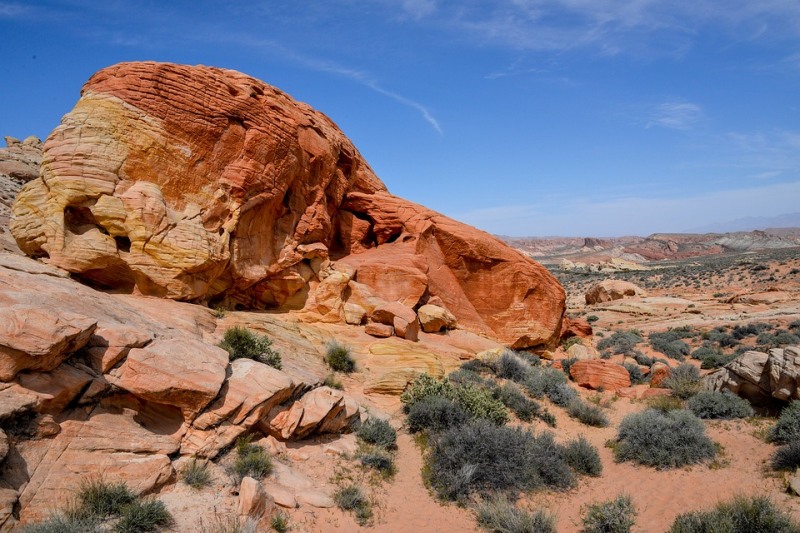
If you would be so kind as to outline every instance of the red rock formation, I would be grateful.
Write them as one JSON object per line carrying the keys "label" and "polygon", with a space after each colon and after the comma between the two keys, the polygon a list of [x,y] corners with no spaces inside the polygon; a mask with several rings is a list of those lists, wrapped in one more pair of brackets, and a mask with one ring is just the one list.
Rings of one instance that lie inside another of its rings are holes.
{"label": "red rock formation", "polygon": [[631,383],[628,371],[622,366],[603,360],[594,359],[575,362],[570,368],[570,374],[574,381],[580,386],[592,389],[597,389],[601,388],[610,391],[616,391],[622,388],[630,387]]}
{"label": "red rock formation", "polygon": [[[492,335],[517,348],[556,343],[561,330],[565,296],[562,287],[544,268],[485,233],[389,194],[353,145],[327,117],[263,82],[230,70],[147,62],[119,64],[99,71],[85,84],[80,101],[45,142],[41,176],[24,187],[15,204],[12,231],[21,249],[101,287],[191,301],[210,301],[253,308],[306,309],[328,321],[344,321],[344,302],[355,291],[360,305],[371,296],[352,289],[352,282],[371,289],[376,299],[417,307],[437,296],[462,327]],[[320,284],[325,294],[314,294]]]}

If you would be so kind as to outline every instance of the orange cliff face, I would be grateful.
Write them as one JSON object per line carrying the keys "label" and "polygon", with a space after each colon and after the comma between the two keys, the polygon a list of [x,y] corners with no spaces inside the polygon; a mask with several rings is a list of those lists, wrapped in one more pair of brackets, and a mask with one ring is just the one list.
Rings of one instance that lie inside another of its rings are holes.
{"label": "orange cliff face", "polygon": [[309,319],[345,321],[345,306],[364,308],[365,314],[383,302],[400,302],[413,309],[432,301],[452,311],[460,327],[490,335],[516,348],[553,344],[560,336],[565,307],[565,290],[544,268],[487,234],[390,194],[349,140],[328,117],[261,81],[234,71],[208,67],[143,62],[119,64],[99,71],[84,86],[80,100],[46,141],[40,176],[23,187],[13,207],[12,233],[23,252],[74,273],[76,277],[101,288],[236,307],[304,310]]}

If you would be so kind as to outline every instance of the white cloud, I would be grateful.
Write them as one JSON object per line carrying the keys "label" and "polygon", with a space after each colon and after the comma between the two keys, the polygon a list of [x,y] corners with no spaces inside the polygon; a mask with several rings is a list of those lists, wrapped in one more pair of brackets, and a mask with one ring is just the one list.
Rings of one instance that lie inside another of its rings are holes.
{"label": "white cloud", "polygon": [[28,7],[20,4],[12,3],[0,2],[0,17],[13,18],[26,14]]}
{"label": "white cloud", "polygon": [[684,130],[690,129],[694,126],[702,119],[703,115],[702,109],[699,105],[687,102],[675,101],[669,101],[658,105],[653,110],[646,123],[646,127],[658,126],[671,129]]}
{"label": "white cloud", "polygon": [[435,11],[437,6],[435,0],[402,0],[402,9],[411,17],[418,20],[431,15]]}

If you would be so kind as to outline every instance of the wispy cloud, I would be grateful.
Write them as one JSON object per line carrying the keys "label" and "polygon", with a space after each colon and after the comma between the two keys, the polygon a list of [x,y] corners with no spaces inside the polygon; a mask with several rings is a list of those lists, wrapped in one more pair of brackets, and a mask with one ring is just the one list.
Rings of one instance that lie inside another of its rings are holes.
{"label": "wispy cloud", "polygon": [[18,17],[27,13],[29,8],[26,6],[21,4],[13,3],[0,2],[0,17],[11,18]]}
{"label": "wispy cloud", "polygon": [[669,101],[657,105],[652,111],[646,123],[646,127],[653,127],[653,126],[679,130],[687,130],[692,128],[702,119],[703,115],[702,109],[699,105],[687,102],[675,101]]}
{"label": "wispy cloud", "polygon": [[516,235],[620,236],[633,233],[643,235],[659,232],[680,232],[717,222],[739,218],[743,212],[751,216],[774,216],[779,214],[797,212],[796,198],[800,198],[800,181],[692,194],[690,190],[679,196],[652,196],[584,197],[574,196],[554,209],[552,204],[544,202],[539,204],[499,206],[452,214],[456,218],[495,234]]}
{"label": "wispy cloud", "polygon": [[402,0],[401,5],[406,14],[413,18],[418,20],[431,15],[437,9],[437,4],[435,0]]}

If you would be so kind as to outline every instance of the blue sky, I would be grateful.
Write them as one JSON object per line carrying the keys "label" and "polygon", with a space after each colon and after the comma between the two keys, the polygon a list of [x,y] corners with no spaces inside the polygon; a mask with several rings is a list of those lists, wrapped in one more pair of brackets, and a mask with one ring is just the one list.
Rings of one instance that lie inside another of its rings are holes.
{"label": "blue sky", "polygon": [[95,70],[121,61],[152,60],[219,66],[239,70],[278,87],[330,116],[349,136],[392,192],[493,233],[509,235],[579,235],[608,236],[685,230],[720,221],[800,212],[800,0],[331,0],[217,1],[73,0],[47,2],[0,0],[0,33],[4,45],[0,89],[0,135],[44,137],[75,104],[81,86]]}

